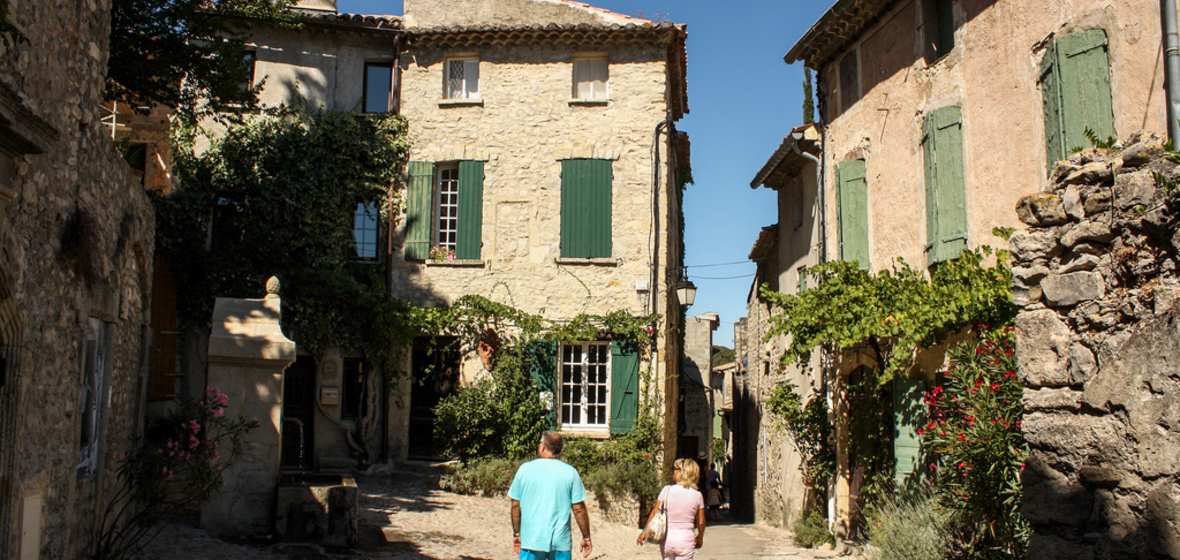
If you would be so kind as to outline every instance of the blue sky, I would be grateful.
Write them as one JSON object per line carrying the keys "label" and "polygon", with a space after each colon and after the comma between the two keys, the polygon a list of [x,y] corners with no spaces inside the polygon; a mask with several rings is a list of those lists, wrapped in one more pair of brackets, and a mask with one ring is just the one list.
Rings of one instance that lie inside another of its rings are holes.
{"label": "blue sky", "polygon": [[[686,262],[690,278],[698,288],[695,304],[687,311],[690,316],[711,312],[720,313],[721,325],[715,334],[714,344],[732,346],[733,324],[746,314],[745,306],[755,268],[746,257],[761,228],[777,222],[775,193],[763,188],[752,190],[749,183],[792,127],[802,124],[802,65],[785,65],[782,57],[831,4],[828,0],[731,0],[723,3],[710,0],[586,0],[591,5],[624,14],[688,24],[688,78],[690,112],[676,126],[691,135],[694,184],[689,186],[685,201],[686,227]],[[339,12],[400,15],[404,12],[401,0],[339,0]]]}

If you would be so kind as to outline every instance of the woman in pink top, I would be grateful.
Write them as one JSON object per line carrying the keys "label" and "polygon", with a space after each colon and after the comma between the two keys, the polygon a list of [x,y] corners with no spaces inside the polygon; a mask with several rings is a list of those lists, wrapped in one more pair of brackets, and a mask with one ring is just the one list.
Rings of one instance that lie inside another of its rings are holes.
{"label": "woman in pink top", "polygon": [[[699,476],[699,468],[696,462],[690,459],[679,459],[674,462],[673,484],[663,488],[649,517],[649,521],[662,506],[666,507],[667,515],[667,529],[664,539],[660,544],[662,557],[666,560],[691,560],[697,548],[702,546],[706,523],[703,497],[697,488]],[[636,543],[643,544],[644,538],[642,531]]]}

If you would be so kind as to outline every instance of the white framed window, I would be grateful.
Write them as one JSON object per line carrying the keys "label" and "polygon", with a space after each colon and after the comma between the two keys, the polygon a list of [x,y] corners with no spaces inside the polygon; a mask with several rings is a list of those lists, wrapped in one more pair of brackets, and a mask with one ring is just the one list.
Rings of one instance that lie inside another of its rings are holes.
{"label": "white framed window", "polygon": [[609,342],[589,342],[577,344],[565,344],[561,346],[560,375],[560,395],[561,425],[563,429],[609,429],[609,408],[610,362],[611,351]]}
{"label": "white framed window", "polygon": [[446,59],[444,71],[444,98],[449,99],[480,99],[479,80],[479,59],[472,57]]}
{"label": "white framed window", "polygon": [[454,252],[458,241],[459,219],[459,170],[457,165],[439,168],[435,202],[436,228],[436,241],[433,246]]}
{"label": "white framed window", "polygon": [[581,100],[608,100],[607,86],[609,78],[609,64],[606,56],[598,55],[584,55],[575,57],[573,65],[573,98]]}
{"label": "white framed window", "polygon": [[354,213],[354,219],[352,253],[352,258],[362,260],[375,260],[378,256],[379,212],[376,204],[370,203],[358,203]]}
{"label": "white framed window", "polygon": [[80,418],[80,446],[78,466],[78,476],[83,479],[93,474],[98,465],[99,449],[103,402],[102,396],[105,390],[106,364],[109,352],[108,331],[107,324],[96,318],[90,317],[87,322],[86,337],[83,345],[82,368],[82,391],[83,397]]}

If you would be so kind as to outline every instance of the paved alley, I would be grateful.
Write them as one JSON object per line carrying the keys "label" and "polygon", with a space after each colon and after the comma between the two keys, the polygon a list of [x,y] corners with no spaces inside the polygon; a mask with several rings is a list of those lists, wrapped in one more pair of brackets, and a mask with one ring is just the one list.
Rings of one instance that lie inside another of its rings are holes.
{"label": "paved alley", "polygon": [[[504,497],[488,498],[455,494],[439,490],[427,479],[399,473],[393,477],[385,476],[358,479],[361,498],[357,549],[347,551],[328,551],[312,544],[228,541],[215,538],[185,523],[167,523],[160,536],[144,551],[146,558],[164,560],[199,560],[215,558],[231,558],[237,560],[337,560],[354,559],[393,560],[513,560],[508,500]],[[695,557],[700,560],[773,560],[833,558],[836,552],[799,549],[791,546],[790,533],[765,526],[723,523],[708,528],[704,546]],[[593,560],[635,559],[658,560],[658,548],[652,545],[636,546],[637,528],[592,518]]]}

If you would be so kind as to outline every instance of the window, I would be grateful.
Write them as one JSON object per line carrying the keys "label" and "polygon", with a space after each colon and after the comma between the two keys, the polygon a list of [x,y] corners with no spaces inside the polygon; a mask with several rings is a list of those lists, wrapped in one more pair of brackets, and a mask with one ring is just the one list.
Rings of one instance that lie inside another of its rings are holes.
{"label": "window", "polygon": [[134,173],[140,180],[141,187],[145,184],[148,146],[144,143],[130,143],[123,154],[124,159],[129,165]]}
{"label": "window", "polygon": [[227,250],[233,250],[241,244],[245,230],[245,226],[242,207],[242,201],[240,195],[229,193],[222,193],[217,196],[212,216],[209,241],[209,247],[211,251],[216,252]]}
{"label": "window", "polygon": [[797,268],[797,294],[808,289],[808,284],[807,280],[808,274],[808,266],[801,266]]}
{"label": "window", "polygon": [[343,363],[341,411],[341,418],[359,418],[365,414],[363,399],[364,386],[365,378],[369,369],[364,359],[360,358],[344,358]]}
{"label": "window", "polygon": [[574,77],[573,98],[581,100],[608,100],[607,87],[609,72],[608,59],[604,56],[584,56],[575,58],[573,65]]}
{"label": "window", "polygon": [[923,0],[923,15],[922,32],[925,45],[925,58],[927,64],[931,64],[951,51],[954,46],[954,21],[952,5],[952,0]]}
{"label": "window", "polygon": [[961,109],[955,105],[932,110],[924,120],[922,141],[924,154],[927,224],[927,243],[926,248],[928,265],[956,258],[967,246],[967,224],[965,183],[963,159],[963,142]]}
{"label": "window", "polygon": [[562,426],[572,428],[606,428],[608,424],[609,352],[609,343],[584,343],[579,345],[563,345],[561,361],[561,389],[560,394]]}
{"label": "window", "polygon": [[365,72],[364,79],[364,94],[363,105],[365,113],[384,113],[390,111],[393,72],[391,63],[366,63],[364,68]]}
{"label": "window", "polygon": [[610,258],[612,249],[612,162],[608,160],[586,159],[571,159],[562,161],[561,206],[561,226],[560,256],[564,258]]}
{"label": "window", "polygon": [[352,253],[352,258],[363,260],[377,260],[378,254],[379,212],[376,205],[371,203],[359,203],[354,213],[354,219]]}
{"label": "window", "polygon": [[850,50],[841,61],[839,66],[840,80],[839,91],[840,89],[841,110],[846,111],[859,99],[859,75],[858,56],[856,50]]}
{"label": "window", "polygon": [[1101,139],[1117,136],[1114,128],[1108,50],[1106,33],[1101,29],[1073,33],[1059,37],[1050,45],[1042,61],[1040,79],[1043,97],[1046,137],[1047,165],[1050,171],[1057,162],[1067,157],[1076,148],[1091,145],[1085,133],[1088,128]]}
{"label": "window", "polygon": [[255,50],[246,50],[243,56],[244,63],[246,70],[246,81],[241,85],[241,89],[248,90],[254,87],[256,76],[256,69],[257,55]]}
{"label": "window", "polygon": [[868,212],[865,161],[857,159],[844,161],[837,166],[838,184],[837,196],[840,258],[844,261],[856,261],[862,269],[869,270],[869,245]]}
{"label": "window", "polygon": [[475,58],[456,58],[447,60],[445,65],[444,88],[444,97],[448,99],[480,99],[479,84],[479,60]]}
{"label": "window", "polygon": [[82,359],[82,402],[80,418],[80,448],[78,466],[78,476],[83,479],[93,474],[98,465],[100,428],[102,419],[102,409],[108,351],[108,325],[93,317],[88,319]]}
{"label": "window", "polygon": [[456,164],[435,164],[431,162],[411,161],[408,167],[410,178],[406,198],[406,229],[405,260],[445,259],[476,260],[481,259],[484,164],[478,161],[461,161]]}

